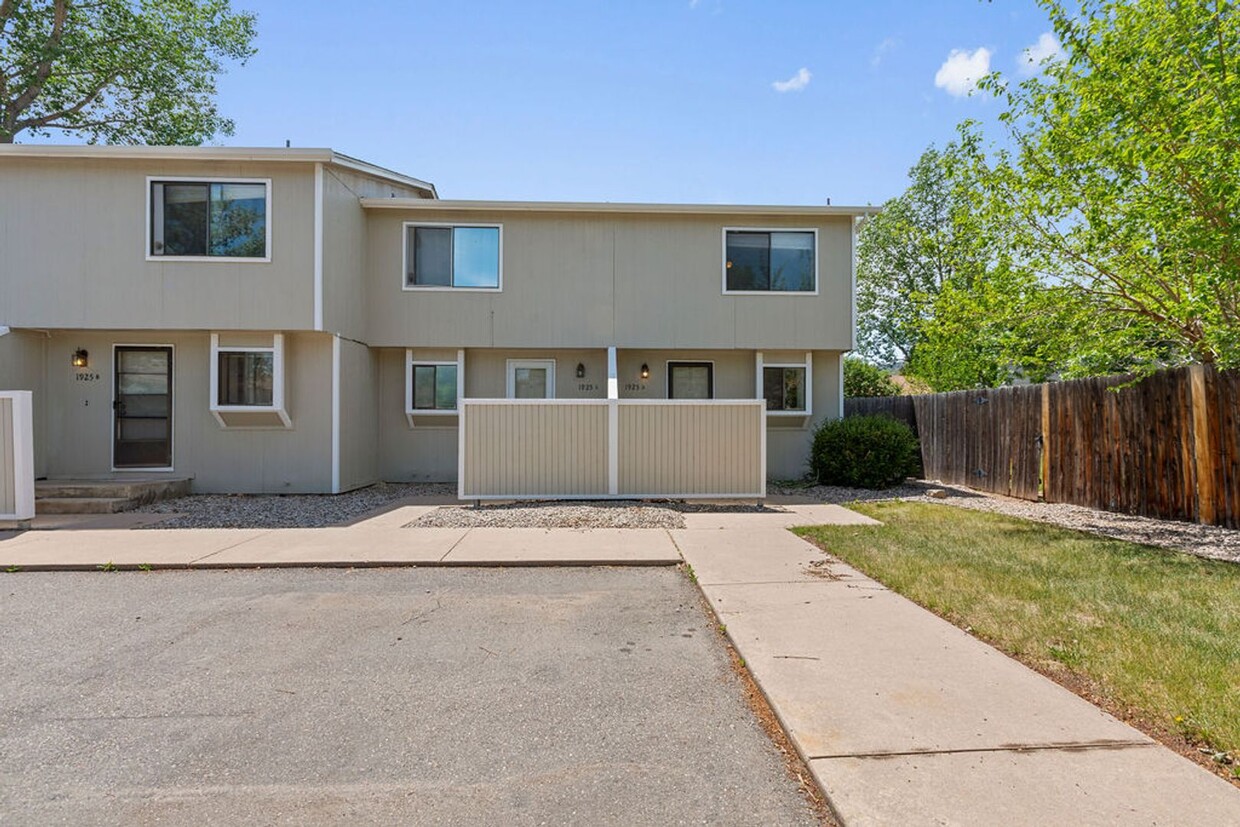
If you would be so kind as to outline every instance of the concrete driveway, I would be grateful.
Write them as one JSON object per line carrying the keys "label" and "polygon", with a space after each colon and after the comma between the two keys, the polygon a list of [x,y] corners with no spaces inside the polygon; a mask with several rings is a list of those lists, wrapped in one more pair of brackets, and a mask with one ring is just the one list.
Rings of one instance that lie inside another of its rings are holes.
{"label": "concrete driveway", "polygon": [[694,587],[673,568],[654,569],[413,569],[83,573],[26,573],[0,578],[0,823],[623,823],[800,824],[814,821],[775,749],[754,719]]}

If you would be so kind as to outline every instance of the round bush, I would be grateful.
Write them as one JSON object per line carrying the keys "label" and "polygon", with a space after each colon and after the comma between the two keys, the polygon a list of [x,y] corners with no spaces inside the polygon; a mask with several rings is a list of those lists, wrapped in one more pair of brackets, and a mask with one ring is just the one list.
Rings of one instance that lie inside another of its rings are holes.
{"label": "round bush", "polygon": [[899,483],[907,476],[916,472],[920,458],[918,440],[907,424],[887,416],[876,415],[852,417],[824,422],[815,433],[810,464],[814,475],[821,484],[877,489],[887,488]]}

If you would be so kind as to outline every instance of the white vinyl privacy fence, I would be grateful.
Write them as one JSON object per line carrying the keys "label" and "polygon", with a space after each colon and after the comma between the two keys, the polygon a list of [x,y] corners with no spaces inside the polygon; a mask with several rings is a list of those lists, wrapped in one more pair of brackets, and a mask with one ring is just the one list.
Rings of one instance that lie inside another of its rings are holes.
{"label": "white vinyl privacy fence", "polygon": [[459,498],[464,499],[535,499],[764,498],[766,486],[766,418],[763,400],[544,400],[462,399],[459,423]]}
{"label": "white vinyl privacy fence", "polygon": [[0,391],[0,520],[28,520],[34,518],[34,470],[33,445],[32,391]]}

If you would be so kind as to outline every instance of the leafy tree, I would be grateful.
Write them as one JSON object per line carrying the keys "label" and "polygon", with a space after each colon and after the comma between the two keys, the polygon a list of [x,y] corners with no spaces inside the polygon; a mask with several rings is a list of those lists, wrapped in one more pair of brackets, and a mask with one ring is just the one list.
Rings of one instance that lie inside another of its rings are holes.
{"label": "leafy tree", "polygon": [[886,371],[861,359],[847,356],[844,360],[844,397],[862,397],[895,396],[900,394],[900,389]]}
{"label": "leafy tree", "polygon": [[215,106],[216,80],[226,59],[243,62],[254,53],[255,19],[252,14],[232,11],[229,0],[0,0],[0,143],[10,143],[23,132],[47,136],[54,129],[82,135],[92,143],[198,144],[218,134],[232,134],[233,123],[219,114]]}
{"label": "leafy tree", "polygon": [[1140,370],[1188,360],[1240,365],[1240,62],[1240,11],[1231,0],[1085,0],[1071,7],[1058,0],[1039,0],[1064,48],[1066,58],[1046,64],[1041,74],[1014,85],[993,74],[982,85],[1007,104],[1002,118],[1013,149],[994,152],[986,179],[995,213],[1012,222],[1033,265],[1063,287],[1074,325],[1084,333],[1068,371],[1085,372],[1093,365],[1131,364]]}

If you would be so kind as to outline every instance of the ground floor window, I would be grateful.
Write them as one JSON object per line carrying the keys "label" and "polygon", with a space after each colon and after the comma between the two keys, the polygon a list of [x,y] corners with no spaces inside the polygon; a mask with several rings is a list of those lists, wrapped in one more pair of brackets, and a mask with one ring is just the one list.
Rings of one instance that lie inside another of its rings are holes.
{"label": "ground floor window", "polygon": [[668,362],[667,385],[667,395],[669,399],[713,399],[713,362]]}
{"label": "ground floor window", "polygon": [[[270,334],[269,345],[255,334],[253,343],[235,339],[221,341],[221,334],[211,334],[210,389],[210,410],[223,427],[288,427],[292,424],[285,410],[284,375],[284,335]],[[254,419],[250,414],[260,414],[259,419]]]}
{"label": "ground floor window", "polygon": [[217,403],[221,406],[247,406],[270,407],[274,400],[274,351],[268,349],[259,351],[244,351],[222,350],[217,355],[219,378],[217,392]]}
{"label": "ground floor window", "polygon": [[415,412],[434,411],[456,411],[458,392],[458,366],[454,363],[413,363],[411,367],[412,371],[410,409]]}
{"label": "ground floor window", "polygon": [[767,411],[806,412],[806,368],[802,366],[764,366],[763,371],[763,388]]}
{"label": "ground floor window", "polygon": [[555,360],[507,360],[507,397],[511,399],[555,399]]}

